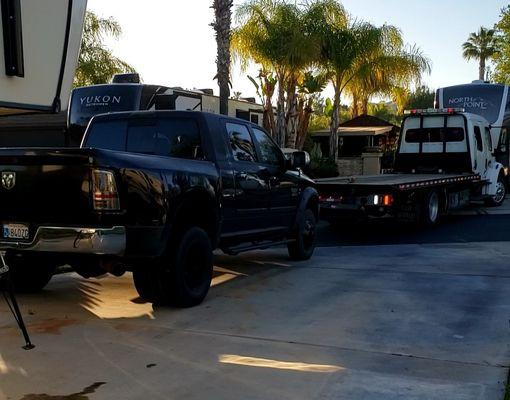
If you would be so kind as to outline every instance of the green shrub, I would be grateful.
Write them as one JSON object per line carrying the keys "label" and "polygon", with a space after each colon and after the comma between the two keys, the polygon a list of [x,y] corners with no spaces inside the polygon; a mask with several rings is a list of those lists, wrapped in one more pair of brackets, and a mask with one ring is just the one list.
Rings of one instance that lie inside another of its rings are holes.
{"label": "green shrub", "polygon": [[325,158],[312,158],[310,166],[310,171],[309,173],[312,178],[322,178],[335,177],[339,175],[338,170],[336,163],[332,160],[328,158],[324,159]]}

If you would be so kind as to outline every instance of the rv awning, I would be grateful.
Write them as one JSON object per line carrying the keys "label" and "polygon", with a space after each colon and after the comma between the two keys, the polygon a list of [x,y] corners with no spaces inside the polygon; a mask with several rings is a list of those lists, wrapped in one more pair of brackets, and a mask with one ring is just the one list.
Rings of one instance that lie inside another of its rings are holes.
{"label": "rv awning", "polygon": [[[391,126],[387,126],[383,127],[339,127],[338,132],[339,137],[367,136],[373,136],[384,135],[388,134],[392,131],[393,127]],[[314,137],[330,137],[330,130],[321,130],[310,133]]]}

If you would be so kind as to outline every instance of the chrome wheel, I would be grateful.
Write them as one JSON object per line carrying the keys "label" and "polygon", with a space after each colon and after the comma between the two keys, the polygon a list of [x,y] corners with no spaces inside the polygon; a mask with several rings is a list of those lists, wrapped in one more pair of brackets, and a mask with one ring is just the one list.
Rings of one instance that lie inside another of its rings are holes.
{"label": "chrome wheel", "polygon": [[431,223],[435,223],[438,217],[439,213],[439,198],[437,192],[434,192],[430,194],[428,208],[429,220]]}
{"label": "chrome wheel", "polygon": [[500,181],[499,179],[496,185],[496,192],[493,198],[494,203],[498,204],[503,202],[506,196],[506,188],[504,182]]}

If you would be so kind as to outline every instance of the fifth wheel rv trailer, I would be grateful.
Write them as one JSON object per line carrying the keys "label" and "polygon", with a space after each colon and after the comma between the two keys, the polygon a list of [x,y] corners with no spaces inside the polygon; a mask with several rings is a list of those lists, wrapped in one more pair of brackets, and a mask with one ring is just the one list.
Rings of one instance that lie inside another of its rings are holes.
{"label": "fifth wheel rv trailer", "polygon": [[66,107],[71,89],[79,54],[87,0],[1,0],[0,5],[0,115],[6,115],[27,112],[57,112]]}
{"label": "fifth wheel rv trailer", "polygon": [[509,87],[505,85],[488,83],[481,81],[473,81],[472,83],[441,88],[436,91],[435,108],[463,108],[467,112],[479,115],[485,118],[490,125],[491,138],[495,146],[494,153],[497,161],[503,165],[508,176],[510,161],[510,110]]}
{"label": "fifth wheel rv trailer", "polygon": [[[201,111],[219,114],[219,97],[213,95],[212,90],[206,89],[193,91],[156,85],[142,84],[137,74],[124,74],[115,76],[111,84],[95,85],[75,89],[72,93],[69,108],[68,120],[69,146],[79,146],[87,125],[92,117],[99,114],[124,111],[155,110],[183,110]],[[229,99],[229,116],[244,119],[261,126],[263,119],[263,106],[256,103],[254,99],[243,99],[237,100]]]}

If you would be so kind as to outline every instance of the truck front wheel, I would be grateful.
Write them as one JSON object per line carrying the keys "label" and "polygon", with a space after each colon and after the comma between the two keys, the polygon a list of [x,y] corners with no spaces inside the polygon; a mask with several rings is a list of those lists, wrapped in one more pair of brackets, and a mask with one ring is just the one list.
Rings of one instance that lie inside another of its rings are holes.
{"label": "truck front wheel", "polygon": [[38,257],[25,254],[18,254],[7,252],[5,258],[6,262],[10,269],[10,275],[15,291],[21,293],[35,293],[40,291],[48,284],[52,277],[57,266],[55,263],[50,260],[43,257]]}
{"label": "truck front wheel", "polygon": [[498,180],[496,184],[496,193],[492,196],[489,198],[485,200],[485,204],[490,207],[498,207],[502,205],[505,200],[507,192],[507,188],[506,186],[505,179],[503,175],[499,175]]}
{"label": "truck front wheel", "polygon": [[288,252],[291,259],[299,261],[310,259],[313,254],[315,248],[316,234],[316,217],[312,210],[308,208],[298,219],[295,230],[291,236],[292,241],[288,245]]}
{"label": "truck front wheel", "polygon": [[192,227],[185,231],[178,240],[170,245],[166,255],[162,257],[152,265],[146,265],[144,271],[142,266],[135,270],[133,276],[136,289],[141,297],[158,304],[171,305],[181,307],[190,307],[200,304],[207,295],[212,279],[213,265],[212,244],[207,234],[202,228]]}

